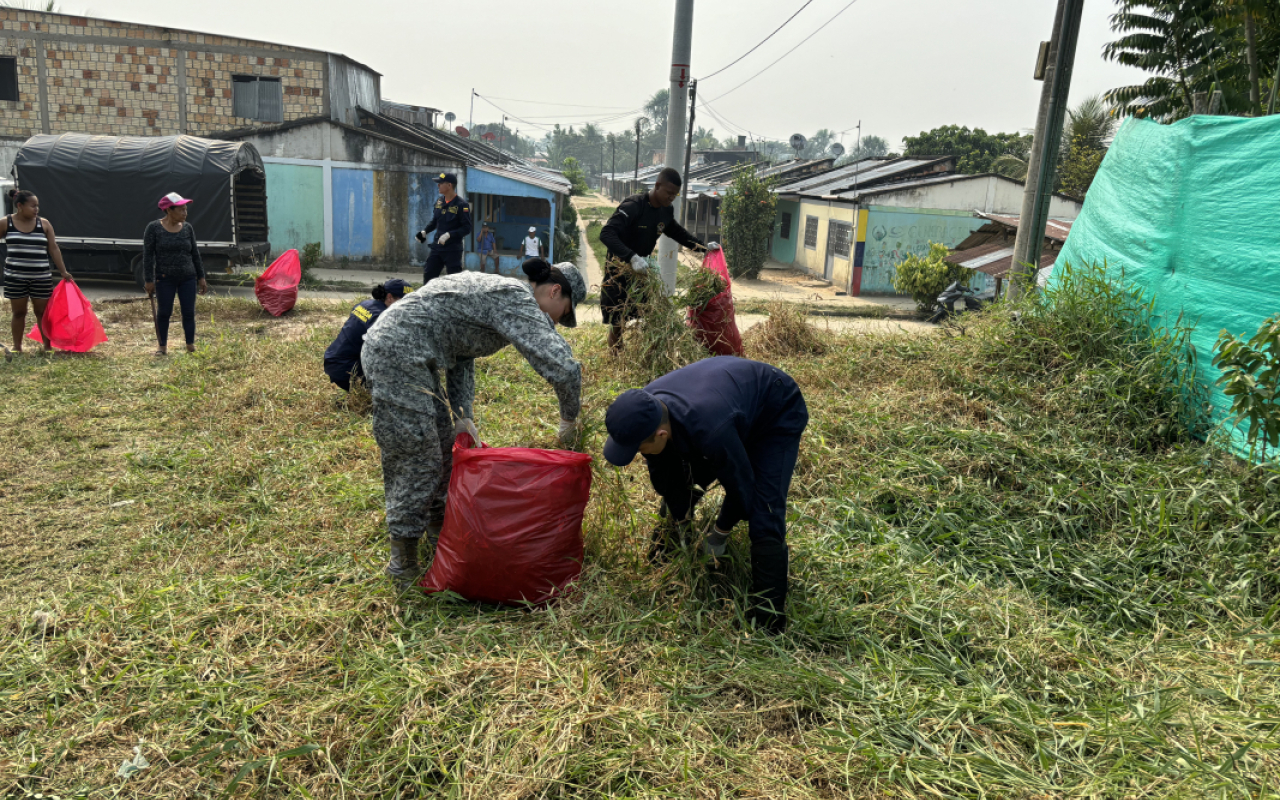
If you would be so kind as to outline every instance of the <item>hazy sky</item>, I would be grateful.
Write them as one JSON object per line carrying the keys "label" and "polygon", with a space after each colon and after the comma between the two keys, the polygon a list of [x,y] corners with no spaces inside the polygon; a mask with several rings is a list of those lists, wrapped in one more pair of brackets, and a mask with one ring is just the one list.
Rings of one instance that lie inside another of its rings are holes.
{"label": "hazy sky", "polygon": [[[172,3],[149,0],[72,0],[60,3],[63,11],[270,41],[343,53],[383,73],[383,94],[388,99],[452,111],[464,125],[469,119],[471,88],[523,120],[509,123],[523,133],[541,136],[545,127],[621,115],[600,125],[608,130],[625,130],[649,95],[668,84],[675,0],[514,0],[393,2],[389,0],[285,2],[254,0]],[[859,0],[828,24],[850,0],[813,0],[795,19],[761,48],[725,72],[700,84],[699,94],[733,129],[699,110],[698,124],[713,127],[720,138],[741,131],[778,139],[822,128],[851,129],[861,120],[863,134],[881,135],[896,149],[902,137],[948,123],[980,127],[992,132],[1033,128],[1041,84],[1031,77],[1039,41],[1049,38],[1056,0]],[[695,0],[692,75],[709,75],[743,54],[804,4],[802,0]],[[1114,0],[1088,0],[1085,7],[1071,101],[1140,79],[1142,73],[1101,60]],[[502,112],[477,98],[474,122],[497,122]],[[757,78],[736,88],[815,31],[817,35]]]}

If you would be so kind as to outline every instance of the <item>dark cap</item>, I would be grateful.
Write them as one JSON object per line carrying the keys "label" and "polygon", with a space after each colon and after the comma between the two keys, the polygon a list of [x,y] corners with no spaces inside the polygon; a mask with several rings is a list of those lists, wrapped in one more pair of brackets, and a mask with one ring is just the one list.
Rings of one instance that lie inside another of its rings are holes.
{"label": "dark cap", "polygon": [[434,180],[437,184],[448,182],[456,187],[458,184],[456,173],[446,172],[442,172],[437,174]]}
{"label": "dark cap", "polygon": [[603,455],[610,463],[620,467],[630,464],[635,457],[641,444],[657,431],[662,421],[662,406],[659,400],[651,394],[641,389],[631,389],[619,395],[607,410],[605,423],[609,436],[603,448]]}
{"label": "dark cap", "polygon": [[399,279],[389,279],[383,285],[383,287],[389,295],[401,298],[411,290],[410,284],[403,280]]}

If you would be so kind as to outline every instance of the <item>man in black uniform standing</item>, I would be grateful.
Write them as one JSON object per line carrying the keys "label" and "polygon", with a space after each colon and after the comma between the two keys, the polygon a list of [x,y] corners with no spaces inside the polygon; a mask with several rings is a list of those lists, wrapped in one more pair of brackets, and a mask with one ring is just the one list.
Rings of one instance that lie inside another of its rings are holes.
{"label": "man in black uniform standing", "polygon": [[[629,197],[622,202],[601,231],[600,238],[611,256],[631,265],[637,273],[648,270],[647,258],[654,250],[659,236],[664,234],[686,248],[705,250],[719,249],[720,244],[705,245],[675,221],[672,205],[680,190],[682,180],[678,170],[667,168],[660,172],[653,189],[645,193]],[[611,263],[603,264],[605,279],[601,289],[601,306],[604,322],[612,327],[607,340],[612,351],[617,352],[626,320],[639,317],[635,307],[628,302],[632,279]]]}
{"label": "man in black uniform standing", "polygon": [[469,203],[456,192],[457,178],[454,173],[440,173],[435,180],[441,196],[435,204],[432,219],[425,229],[417,233],[416,237],[419,242],[426,242],[429,234],[434,231],[436,235],[430,246],[430,252],[424,267],[424,284],[439,276],[442,272],[456,274],[462,271],[463,241],[472,231],[471,209]]}

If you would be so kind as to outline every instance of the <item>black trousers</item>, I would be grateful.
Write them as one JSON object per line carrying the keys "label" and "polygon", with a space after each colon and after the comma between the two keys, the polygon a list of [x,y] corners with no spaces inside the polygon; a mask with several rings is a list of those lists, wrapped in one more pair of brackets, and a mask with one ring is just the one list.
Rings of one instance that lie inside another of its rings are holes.
{"label": "black trousers", "polygon": [[456,274],[462,271],[463,250],[443,250],[432,247],[424,267],[424,284],[438,277],[443,273],[448,274]]}

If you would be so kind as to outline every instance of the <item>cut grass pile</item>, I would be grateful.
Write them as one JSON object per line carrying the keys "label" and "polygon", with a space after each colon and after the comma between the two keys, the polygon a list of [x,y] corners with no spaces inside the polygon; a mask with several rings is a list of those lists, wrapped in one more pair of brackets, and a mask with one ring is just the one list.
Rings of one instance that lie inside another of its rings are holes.
{"label": "cut grass pile", "polygon": [[[1119,317],[1113,298],[1085,284],[1050,310],[1029,308],[1016,324],[1001,310],[968,321],[963,337],[824,336],[825,353],[775,357],[803,386],[812,416],[793,485],[791,630],[778,640],[746,633],[739,624],[746,544],[735,532],[728,575],[712,579],[694,555],[657,568],[642,559],[656,504],[639,464],[621,472],[598,465],[585,527],[587,557],[580,592],[546,610],[494,609],[438,598],[397,598],[385,578],[379,459],[367,422],[325,381],[319,362],[346,309],[306,301],[282,320],[267,319],[251,302],[200,299],[198,354],[152,359],[149,311],[140,304],[103,307],[111,342],[87,357],[24,357],[0,367],[0,629],[0,797],[81,797],[834,798],[857,797],[1262,797],[1280,786],[1280,635],[1275,634],[1279,478],[1189,439],[1177,378],[1161,348]],[[551,389],[510,349],[478,365],[477,424],[494,445],[552,441],[558,412]],[[606,356],[601,325],[567,332],[584,365],[587,450],[599,453],[604,409],[617,391],[637,384],[634,365]],[[138,745],[151,765],[125,780],[115,773]]]}

